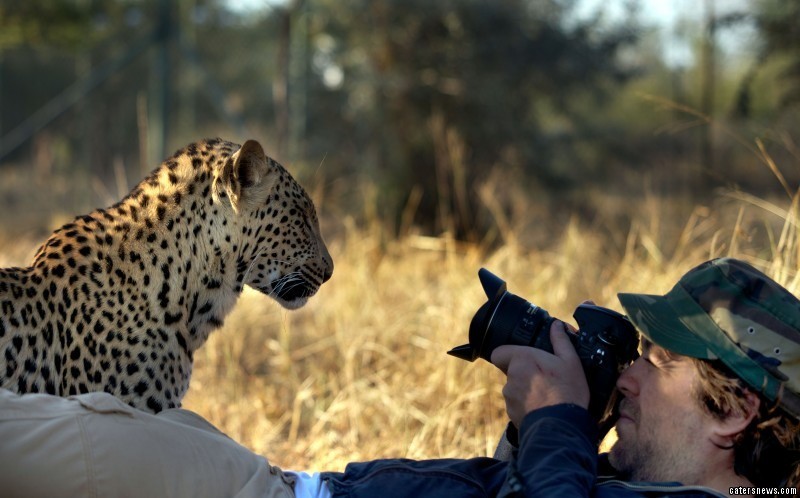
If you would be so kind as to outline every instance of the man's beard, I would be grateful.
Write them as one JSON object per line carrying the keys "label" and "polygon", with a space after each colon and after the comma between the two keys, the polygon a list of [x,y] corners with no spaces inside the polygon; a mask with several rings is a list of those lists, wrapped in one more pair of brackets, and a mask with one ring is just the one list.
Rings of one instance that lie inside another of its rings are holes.
{"label": "man's beard", "polygon": [[678,481],[686,484],[697,483],[699,466],[690,452],[691,447],[686,439],[696,433],[697,423],[692,417],[677,416],[670,418],[667,426],[658,428],[642,421],[640,408],[624,398],[619,409],[632,419],[624,430],[617,430],[618,439],[609,453],[609,460],[613,467],[632,481],[669,482]]}

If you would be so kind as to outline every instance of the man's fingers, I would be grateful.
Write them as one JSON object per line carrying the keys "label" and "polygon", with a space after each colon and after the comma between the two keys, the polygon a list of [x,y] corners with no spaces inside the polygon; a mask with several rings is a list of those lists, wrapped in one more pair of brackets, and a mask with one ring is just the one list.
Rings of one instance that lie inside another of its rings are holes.
{"label": "man's fingers", "polygon": [[507,374],[509,365],[514,355],[515,346],[506,345],[502,345],[494,349],[491,355],[491,362],[501,370]]}
{"label": "man's fingers", "polygon": [[491,356],[491,361],[507,375],[507,380],[502,392],[506,402],[506,410],[513,423],[518,426],[526,414],[538,408],[565,403],[572,403],[584,407],[588,406],[589,393],[585,377],[581,374],[581,363],[568,336],[564,323],[560,321],[554,321],[549,331],[554,354],[530,346],[506,345],[496,347]]}
{"label": "man's fingers", "polygon": [[[542,361],[549,363],[548,357],[553,358],[550,354],[543,350],[530,347],[531,346],[507,345],[500,345],[492,353],[491,358],[491,362],[506,374],[508,374],[508,369],[514,357],[521,355],[525,355],[528,361]],[[549,333],[554,355],[568,361],[580,361],[568,336],[567,327],[573,328],[567,324],[559,320],[555,320],[551,326]]]}
{"label": "man's fingers", "polygon": [[550,336],[553,349],[555,355],[567,361],[580,361],[573,345],[567,334],[566,325],[563,321],[557,320],[550,329]]}

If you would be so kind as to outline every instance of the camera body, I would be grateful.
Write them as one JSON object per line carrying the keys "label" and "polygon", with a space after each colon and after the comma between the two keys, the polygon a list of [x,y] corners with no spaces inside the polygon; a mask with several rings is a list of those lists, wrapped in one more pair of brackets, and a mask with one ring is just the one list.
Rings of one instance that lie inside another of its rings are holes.
{"label": "camera body", "polygon": [[[628,319],[616,311],[590,304],[582,304],[575,310],[574,317],[579,327],[578,333],[567,333],[580,359],[590,390],[589,412],[599,421],[604,417],[615,389],[616,381],[623,369],[638,357],[639,334]],[[452,349],[447,353],[465,360],[473,361],[479,357],[489,361],[495,348],[506,344],[530,346],[553,353],[549,330],[554,320],[547,311],[508,291],[504,281],[484,268],[479,270],[479,278],[488,299],[477,311],[471,322],[469,330],[469,343]]]}

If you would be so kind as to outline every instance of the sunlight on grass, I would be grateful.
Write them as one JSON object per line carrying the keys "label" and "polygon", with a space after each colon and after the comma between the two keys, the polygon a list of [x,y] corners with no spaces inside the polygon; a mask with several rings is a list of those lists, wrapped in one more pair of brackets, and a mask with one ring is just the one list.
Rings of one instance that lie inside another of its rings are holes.
{"label": "sunlight on grass", "polygon": [[[619,311],[616,292],[666,293],[683,272],[707,259],[719,256],[740,256],[766,271],[794,292],[799,288],[798,195],[764,199],[736,191],[710,197],[703,205],[687,205],[683,200],[651,194],[647,189],[627,198],[587,190],[584,197],[596,210],[590,223],[560,212],[562,223],[511,183],[498,181],[494,175],[479,191],[475,200],[496,218],[495,243],[461,243],[449,236],[423,237],[405,222],[397,238],[370,210],[359,223],[347,216],[333,220],[322,204],[323,228],[334,226],[328,241],[336,266],[332,280],[300,311],[286,312],[265,295],[248,289],[224,324],[196,354],[194,374],[184,406],[201,414],[234,439],[285,468],[340,471],[347,462],[384,457],[428,458],[491,455],[507,421],[501,391],[505,377],[484,360],[471,364],[446,355],[447,350],[466,341],[470,318],[485,299],[476,275],[482,265],[507,281],[509,290],[547,309],[552,315],[570,320],[573,309],[586,298]],[[26,265],[36,247],[30,238],[0,234],[0,266]]]}
{"label": "sunlight on grass", "polygon": [[[556,316],[571,319],[571,312],[584,298],[620,310],[615,296],[618,291],[665,293],[687,269],[713,256],[740,256],[766,269],[794,291],[797,286],[795,204],[781,212],[782,218],[743,201],[727,205],[726,213],[700,206],[693,211],[674,240],[662,238],[659,224],[676,221],[649,218],[670,209],[667,202],[653,198],[630,227],[623,247],[610,250],[612,235],[573,222],[562,228],[551,247],[540,250],[509,244],[490,252],[449,241],[411,236],[386,242],[377,231],[352,227],[330,245],[336,264],[335,277],[299,312],[287,312],[256,291],[247,292],[223,327],[196,356],[196,368],[186,406],[204,415],[238,441],[285,467],[338,470],[350,461],[387,457],[464,457],[491,454],[506,422],[502,397],[503,375],[487,362],[467,363],[444,354],[451,347],[466,341],[469,321],[484,298],[476,274],[482,265],[508,280],[509,290],[543,306]],[[778,233],[771,234],[769,225],[778,225]]]}

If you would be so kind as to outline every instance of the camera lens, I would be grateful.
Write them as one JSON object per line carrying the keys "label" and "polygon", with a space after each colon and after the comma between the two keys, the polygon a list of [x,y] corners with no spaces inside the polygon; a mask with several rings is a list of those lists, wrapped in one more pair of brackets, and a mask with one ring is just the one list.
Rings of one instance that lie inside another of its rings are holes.
{"label": "camera lens", "polygon": [[[549,330],[554,320],[547,311],[506,290],[506,282],[482,267],[478,275],[488,300],[476,312],[470,324],[469,343],[454,348],[447,353],[470,362],[480,357],[490,361],[492,353],[498,346],[506,344],[528,346],[553,353]],[[591,392],[589,411],[598,420],[603,420],[608,408],[613,405],[612,396],[619,373],[637,357],[638,333],[626,317],[612,310],[589,304],[581,304],[573,315],[579,326],[578,332],[567,334],[579,357]],[[607,417],[600,429],[604,435],[613,423],[613,417]]]}
{"label": "camera lens", "polygon": [[506,282],[482,267],[479,272],[479,278],[488,300],[476,312],[470,324],[469,333],[469,343],[452,349],[447,353],[465,360],[472,361],[480,357],[490,362],[492,353],[498,346],[506,344],[530,346],[552,352],[552,346],[549,339],[549,329],[553,319],[547,311],[506,290]]}
{"label": "camera lens", "polygon": [[478,311],[471,321],[469,335],[471,344],[476,347],[479,356],[489,361],[492,353],[496,347],[506,344],[531,346],[553,351],[549,344],[549,337],[546,338],[546,343],[543,347],[538,344],[542,330],[547,331],[553,320],[547,311],[509,292],[504,292],[498,299],[485,303]]}

